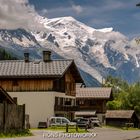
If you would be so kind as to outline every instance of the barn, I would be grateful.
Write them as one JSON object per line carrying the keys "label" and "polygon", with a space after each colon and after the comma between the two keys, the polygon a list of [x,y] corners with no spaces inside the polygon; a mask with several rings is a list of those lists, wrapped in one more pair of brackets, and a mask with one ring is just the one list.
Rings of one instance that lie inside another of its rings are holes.
{"label": "barn", "polygon": [[135,128],[139,127],[139,122],[140,124],[138,117],[135,112],[134,110],[108,110],[106,113],[106,123],[107,125],[116,126],[122,127],[130,125],[130,126],[135,127],[137,127]]}

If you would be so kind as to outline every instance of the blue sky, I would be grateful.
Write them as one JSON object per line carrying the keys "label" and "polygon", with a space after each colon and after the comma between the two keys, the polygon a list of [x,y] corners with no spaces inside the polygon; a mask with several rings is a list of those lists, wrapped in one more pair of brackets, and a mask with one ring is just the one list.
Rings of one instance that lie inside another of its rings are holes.
{"label": "blue sky", "polygon": [[84,23],[94,28],[100,28],[113,27],[115,31],[118,31],[124,34],[130,38],[137,36],[140,36],[140,8],[135,5],[140,2],[140,0],[29,0],[29,3],[33,5],[38,13],[41,15],[45,16],[48,18],[52,18],[66,16],[71,16]]}

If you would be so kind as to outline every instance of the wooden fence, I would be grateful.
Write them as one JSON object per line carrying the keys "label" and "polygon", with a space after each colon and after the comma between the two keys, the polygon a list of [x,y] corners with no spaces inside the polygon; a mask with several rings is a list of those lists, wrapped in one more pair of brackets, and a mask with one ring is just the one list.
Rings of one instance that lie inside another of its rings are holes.
{"label": "wooden fence", "polygon": [[2,104],[0,104],[0,132],[8,132],[12,130],[21,130],[25,128],[25,105],[18,105],[12,104],[8,104],[5,102]]}

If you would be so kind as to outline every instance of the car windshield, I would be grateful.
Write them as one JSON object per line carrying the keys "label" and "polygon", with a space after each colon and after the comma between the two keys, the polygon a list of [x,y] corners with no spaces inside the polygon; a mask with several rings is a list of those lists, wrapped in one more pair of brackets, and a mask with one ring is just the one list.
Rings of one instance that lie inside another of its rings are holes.
{"label": "car windshield", "polygon": [[86,119],[80,119],[80,121],[89,121]]}
{"label": "car windshield", "polygon": [[62,119],[62,123],[68,123],[70,122],[66,119]]}
{"label": "car windshield", "polygon": [[61,119],[59,118],[57,118],[56,121],[56,123],[61,123]]}

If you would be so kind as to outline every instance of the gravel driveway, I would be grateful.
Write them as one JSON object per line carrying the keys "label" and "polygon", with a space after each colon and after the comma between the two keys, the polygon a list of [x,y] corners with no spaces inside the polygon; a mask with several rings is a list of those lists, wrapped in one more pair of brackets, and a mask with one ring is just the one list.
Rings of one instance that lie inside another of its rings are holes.
{"label": "gravel driveway", "polygon": [[95,128],[97,129],[93,130],[97,135],[95,139],[96,140],[140,140],[140,130],[124,130],[112,128]]}
{"label": "gravel driveway", "polygon": [[68,134],[60,132],[53,132],[41,130],[34,130],[32,131],[34,135],[35,136],[20,138],[7,138],[2,140],[69,140],[88,140],[140,140],[140,130],[124,130],[112,128],[96,128],[91,130],[90,129],[90,133],[82,134]]}

